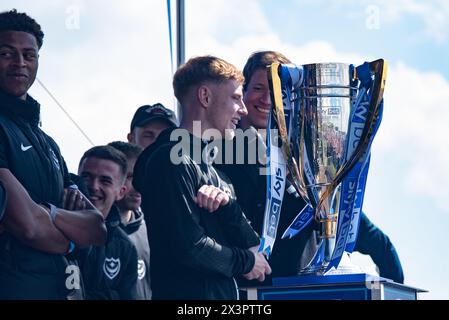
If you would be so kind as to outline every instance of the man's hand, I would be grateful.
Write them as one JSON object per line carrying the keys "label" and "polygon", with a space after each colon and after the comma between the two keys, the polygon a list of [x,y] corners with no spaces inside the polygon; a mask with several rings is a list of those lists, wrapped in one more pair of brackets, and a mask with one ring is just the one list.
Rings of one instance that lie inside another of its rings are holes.
{"label": "man's hand", "polygon": [[72,211],[85,210],[87,206],[85,199],[80,190],[71,188],[65,188],[64,191],[63,205],[63,209]]}
{"label": "man's hand", "polygon": [[220,189],[214,186],[210,185],[203,185],[198,191],[196,199],[194,197],[195,202],[200,208],[204,208],[210,212],[216,211],[219,207],[228,204],[230,199],[228,194]]}
{"label": "man's hand", "polygon": [[255,263],[253,269],[248,273],[244,275],[245,278],[249,280],[257,279],[258,281],[263,282],[265,279],[265,275],[269,275],[272,271],[263,253],[262,252],[258,252],[259,246],[255,246],[248,249],[254,254],[255,258]]}

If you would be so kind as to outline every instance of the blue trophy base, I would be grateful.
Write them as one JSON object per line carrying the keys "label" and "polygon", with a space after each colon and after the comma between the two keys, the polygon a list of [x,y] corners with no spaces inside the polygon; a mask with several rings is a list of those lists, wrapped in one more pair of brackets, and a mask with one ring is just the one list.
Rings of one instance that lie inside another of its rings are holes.
{"label": "blue trophy base", "polygon": [[363,273],[358,274],[345,274],[339,275],[313,276],[280,277],[272,280],[273,285],[268,287],[255,287],[241,288],[241,298],[249,300],[417,300],[419,292],[427,292],[424,290],[396,283],[388,279]]}

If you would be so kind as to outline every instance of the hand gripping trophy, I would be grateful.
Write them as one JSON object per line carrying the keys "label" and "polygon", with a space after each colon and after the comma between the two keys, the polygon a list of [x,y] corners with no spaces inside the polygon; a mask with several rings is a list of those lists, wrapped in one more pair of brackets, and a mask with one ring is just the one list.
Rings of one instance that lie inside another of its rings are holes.
{"label": "hand gripping trophy", "polygon": [[273,63],[270,67],[268,73],[273,105],[267,136],[267,164],[271,174],[267,176],[267,204],[265,213],[262,248],[267,254],[271,253],[276,235],[286,178],[307,204],[284,233],[282,237],[292,237],[298,233],[314,218],[320,223],[320,243],[317,251],[307,267],[299,273],[306,274],[324,274],[339,267],[342,257],[353,251],[356,241],[370,159],[370,147],[382,119],[383,100],[387,63],[381,59],[358,66],[336,63],[323,63],[298,66],[292,64],[284,65]]}

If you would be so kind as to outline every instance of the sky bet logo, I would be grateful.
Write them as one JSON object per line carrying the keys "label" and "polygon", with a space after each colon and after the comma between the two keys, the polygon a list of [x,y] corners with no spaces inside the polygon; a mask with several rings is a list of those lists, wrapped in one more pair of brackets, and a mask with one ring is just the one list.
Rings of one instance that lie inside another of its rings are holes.
{"label": "sky bet logo", "polygon": [[277,224],[280,213],[281,205],[282,201],[280,200],[282,196],[281,191],[283,184],[284,180],[282,170],[282,168],[277,168],[275,172],[275,177],[276,181],[274,185],[274,189],[276,196],[272,195],[272,199],[270,209],[269,227],[267,234],[271,237],[275,238],[276,228]]}

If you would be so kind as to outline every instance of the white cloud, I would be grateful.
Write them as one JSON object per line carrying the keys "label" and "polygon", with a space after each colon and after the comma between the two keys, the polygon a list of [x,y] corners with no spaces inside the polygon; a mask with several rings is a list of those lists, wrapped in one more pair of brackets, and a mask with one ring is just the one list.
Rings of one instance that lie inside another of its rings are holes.
{"label": "white cloud", "polygon": [[377,150],[387,159],[393,153],[400,153],[404,164],[403,171],[404,175],[401,183],[407,192],[424,197],[438,205],[440,209],[449,213],[447,206],[447,200],[449,196],[449,187],[447,183],[449,179],[449,151],[446,146],[448,141],[447,134],[447,119],[449,119],[449,83],[438,73],[421,72],[399,62],[398,66],[392,66],[388,76],[385,97],[385,110],[383,123],[377,138]]}
{"label": "white cloud", "polygon": [[[438,44],[442,44],[447,43],[449,31],[449,2],[446,0],[393,0],[337,0],[329,1],[317,0],[313,1],[309,0],[297,0],[291,10],[303,7],[322,8],[322,12],[344,12],[343,14],[350,18],[359,17],[362,13],[370,24],[375,23],[395,25],[399,22],[406,23],[406,26],[412,26],[413,38],[428,38],[432,39]],[[419,21],[418,25],[412,19]],[[419,31],[415,31],[417,26],[419,26]],[[321,14],[317,11],[317,15]]]}
{"label": "white cloud", "polygon": [[409,0],[402,0],[390,1],[382,0],[377,2],[380,4],[381,10],[382,18],[388,21],[394,22],[406,16],[415,16],[422,20],[425,27],[423,30],[423,34],[434,39],[441,44],[447,40],[449,29],[449,24],[448,20],[449,14],[449,2],[442,0],[427,1]]}

